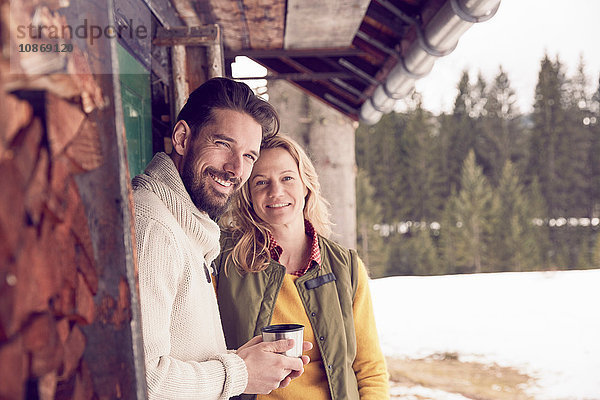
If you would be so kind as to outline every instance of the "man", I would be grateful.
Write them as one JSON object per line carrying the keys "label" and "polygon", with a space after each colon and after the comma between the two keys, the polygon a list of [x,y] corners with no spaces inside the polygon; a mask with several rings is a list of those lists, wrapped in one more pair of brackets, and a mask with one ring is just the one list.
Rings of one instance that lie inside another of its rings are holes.
{"label": "man", "polygon": [[225,399],[243,393],[268,393],[275,388],[287,386],[292,378],[300,375],[309,358],[295,359],[276,354],[292,347],[293,342],[284,340],[264,344],[259,337],[255,337],[235,352],[226,349],[209,267],[219,252],[219,227],[214,221],[226,208],[232,194],[248,179],[254,162],[258,157],[262,138],[277,134],[279,120],[272,106],[260,99],[244,84],[223,78],[216,78],[208,81],[193,92],[180,113],[172,133],[173,150],[170,156],[164,153],[157,153],[143,173],[133,179],[136,236],[147,386],[149,399]]}

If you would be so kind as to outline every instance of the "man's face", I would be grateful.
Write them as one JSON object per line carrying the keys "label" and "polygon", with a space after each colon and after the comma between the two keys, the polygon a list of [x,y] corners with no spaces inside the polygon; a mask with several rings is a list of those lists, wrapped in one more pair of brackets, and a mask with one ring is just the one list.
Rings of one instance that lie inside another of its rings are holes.
{"label": "man's face", "polygon": [[221,215],[227,208],[232,194],[244,184],[250,175],[254,163],[258,157],[262,138],[262,128],[253,118],[246,114],[232,110],[218,109],[214,111],[214,121],[203,128],[188,148],[184,155],[181,173],[182,180],[193,202],[199,210],[207,212],[210,217],[214,219]]}

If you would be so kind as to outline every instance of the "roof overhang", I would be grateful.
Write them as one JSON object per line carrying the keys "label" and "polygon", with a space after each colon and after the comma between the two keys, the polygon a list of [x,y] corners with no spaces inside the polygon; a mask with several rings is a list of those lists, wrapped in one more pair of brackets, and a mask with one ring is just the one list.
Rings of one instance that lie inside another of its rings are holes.
{"label": "roof overhang", "polygon": [[250,0],[208,0],[196,2],[185,0],[174,0],[174,3],[183,3],[198,16],[201,23],[216,23],[222,27],[227,74],[231,76],[230,64],[236,56],[245,55],[269,69],[266,79],[285,79],[351,118],[370,124],[376,123],[384,113],[391,112],[397,100],[410,94],[416,80],[428,74],[436,59],[452,51],[463,33],[475,23],[489,19],[499,7],[500,0],[341,0],[337,1],[273,0],[254,1]]}

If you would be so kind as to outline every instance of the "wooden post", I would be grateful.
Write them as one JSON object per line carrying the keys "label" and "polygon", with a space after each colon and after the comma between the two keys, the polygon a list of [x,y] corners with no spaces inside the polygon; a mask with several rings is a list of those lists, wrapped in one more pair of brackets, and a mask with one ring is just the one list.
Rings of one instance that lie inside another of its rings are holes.
{"label": "wooden post", "polygon": [[189,94],[189,89],[187,80],[186,57],[186,49],[184,45],[174,45],[171,49],[171,57],[173,81],[174,115],[178,113],[184,105]]}
{"label": "wooden post", "polygon": [[217,37],[213,43],[207,46],[208,76],[209,79],[215,77],[220,77],[224,76],[224,61],[222,33],[220,27],[217,25],[215,25],[217,29]]}

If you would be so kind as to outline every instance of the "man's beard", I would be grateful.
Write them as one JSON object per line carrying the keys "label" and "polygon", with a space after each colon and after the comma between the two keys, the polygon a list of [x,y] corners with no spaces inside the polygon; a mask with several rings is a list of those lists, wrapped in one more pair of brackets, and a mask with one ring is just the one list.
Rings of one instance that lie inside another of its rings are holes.
{"label": "man's beard", "polygon": [[221,216],[227,209],[231,201],[232,196],[222,193],[216,191],[207,184],[207,180],[212,180],[211,174],[223,180],[232,182],[233,189],[232,193],[238,189],[240,184],[238,178],[232,178],[229,173],[219,172],[212,168],[208,167],[203,171],[202,175],[197,175],[194,168],[195,162],[195,157],[190,157],[184,160],[181,176],[183,183],[196,207],[201,211],[206,212],[211,219],[215,220]]}

